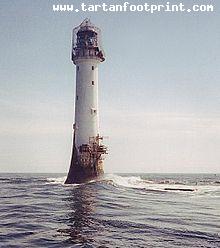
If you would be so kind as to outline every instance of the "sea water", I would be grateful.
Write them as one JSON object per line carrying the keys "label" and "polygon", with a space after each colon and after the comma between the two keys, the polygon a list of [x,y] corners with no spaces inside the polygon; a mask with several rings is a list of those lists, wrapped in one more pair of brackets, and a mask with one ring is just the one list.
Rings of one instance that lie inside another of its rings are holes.
{"label": "sea water", "polygon": [[0,247],[123,247],[127,248],[132,247],[167,248],[186,247],[195,248],[199,247],[216,248],[220,247],[220,174],[107,174],[103,179],[79,185],[64,185],[65,174],[0,174]]}

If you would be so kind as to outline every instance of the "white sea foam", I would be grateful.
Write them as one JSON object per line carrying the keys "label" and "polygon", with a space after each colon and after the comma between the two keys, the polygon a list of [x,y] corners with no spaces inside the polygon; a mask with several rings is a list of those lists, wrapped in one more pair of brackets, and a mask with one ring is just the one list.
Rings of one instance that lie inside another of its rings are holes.
{"label": "white sea foam", "polygon": [[150,181],[141,179],[141,177],[137,176],[131,176],[129,177],[121,176],[113,174],[109,174],[105,176],[105,179],[112,182],[115,185],[131,188],[140,188],[140,189],[144,188],[148,185],[149,185],[154,182],[152,181]]}
{"label": "white sea foam", "polygon": [[[130,176],[130,177],[111,174],[107,175],[106,175],[105,179],[112,182],[114,186],[120,186],[129,188],[140,189],[144,189],[152,191],[176,191],[187,192],[192,191],[190,192],[202,191],[203,187],[204,186],[196,186],[180,184],[168,183],[164,183],[162,184],[155,181],[142,179],[140,176]],[[209,187],[207,188],[206,186],[206,189],[211,189]]]}
{"label": "white sea foam", "polygon": [[137,189],[143,189],[151,191],[174,191],[180,193],[185,193],[200,196],[209,195],[213,197],[220,197],[220,186],[218,185],[214,185],[211,183],[206,184],[208,185],[193,185],[189,184],[187,185],[185,181],[182,185],[181,183],[175,184],[175,181],[168,181],[161,184],[161,182],[143,179],[140,177],[130,176],[132,177],[120,176],[116,175],[112,174],[114,175],[107,175],[105,179],[112,180],[112,181],[114,185],[119,186]]}
{"label": "white sea foam", "polygon": [[66,177],[66,176],[62,177],[52,178],[47,178],[47,181],[52,184],[64,184]]}

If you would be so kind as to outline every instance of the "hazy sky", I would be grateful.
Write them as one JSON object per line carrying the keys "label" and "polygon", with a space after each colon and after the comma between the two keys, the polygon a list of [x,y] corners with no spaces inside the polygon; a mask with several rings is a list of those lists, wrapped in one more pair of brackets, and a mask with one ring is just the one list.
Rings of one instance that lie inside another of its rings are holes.
{"label": "hazy sky", "polygon": [[[105,162],[105,172],[220,172],[220,7],[220,0],[204,1],[181,0],[182,3],[211,3],[215,5],[215,13],[158,13],[154,14],[133,12],[127,13],[77,13],[73,12],[53,13],[52,8],[53,3],[73,4],[81,1],[13,0],[0,0],[0,7],[0,164],[0,172],[68,172],[72,146],[72,127],[74,111],[75,68],[70,59],[71,43],[71,29],[82,22],[84,18],[90,17],[92,22],[102,29],[103,45],[106,55],[106,62],[101,63],[99,72],[101,133],[108,138],[104,141],[109,147],[109,154]],[[167,1],[128,1],[132,3],[161,3]],[[124,3],[120,0],[106,1],[106,3]],[[89,3],[101,3],[102,1],[91,1]],[[170,1],[172,4],[180,1]]]}

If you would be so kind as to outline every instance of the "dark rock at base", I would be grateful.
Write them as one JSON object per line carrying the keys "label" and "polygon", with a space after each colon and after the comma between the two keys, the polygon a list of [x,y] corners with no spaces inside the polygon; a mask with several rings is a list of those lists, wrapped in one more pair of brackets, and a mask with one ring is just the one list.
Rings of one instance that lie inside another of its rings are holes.
{"label": "dark rock at base", "polygon": [[181,188],[166,188],[163,190],[177,191],[186,191],[191,192],[195,191],[195,189]]}
{"label": "dark rock at base", "polygon": [[[92,180],[96,179],[100,177],[104,174],[103,165],[103,160],[99,159],[93,163],[85,167],[86,166],[82,166],[78,158],[77,149],[76,151],[75,145],[73,147],[73,149],[71,163],[69,171],[65,184],[84,183],[89,181]],[[72,143],[75,144],[75,137],[74,138],[74,143]]]}
{"label": "dark rock at base", "polygon": [[71,165],[65,184],[84,183],[98,178],[102,176],[104,173],[104,172],[101,165],[100,167],[100,162],[99,165],[95,165],[96,169],[94,169],[93,165],[89,166],[85,168],[77,164],[71,164]]}

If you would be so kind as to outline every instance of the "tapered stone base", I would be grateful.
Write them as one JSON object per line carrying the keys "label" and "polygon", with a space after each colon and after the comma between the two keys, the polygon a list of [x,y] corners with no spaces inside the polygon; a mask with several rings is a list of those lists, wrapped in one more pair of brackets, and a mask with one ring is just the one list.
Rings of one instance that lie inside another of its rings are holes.
{"label": "tapered stone base", "polygon": [[69,171],[65,184],[84,183],[89,181],[92,180],[96,179],[100,177],[104,174],[103,165],[103,160],[99,159],[94,163],[92,163],[86,167],[81,165],[80,161],[79,161],[76,148],[75,149],[75,145],[73,148],[73,152],[72,156],[71,163]]}

